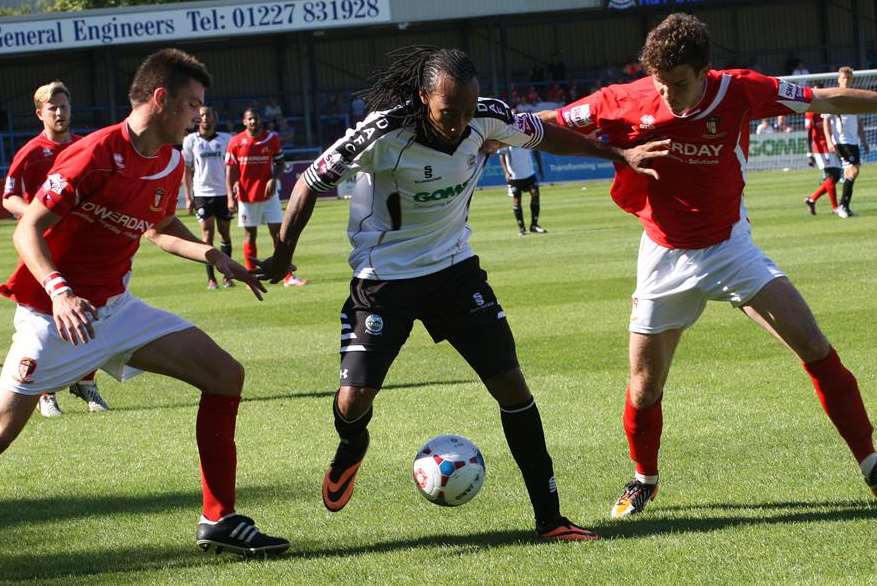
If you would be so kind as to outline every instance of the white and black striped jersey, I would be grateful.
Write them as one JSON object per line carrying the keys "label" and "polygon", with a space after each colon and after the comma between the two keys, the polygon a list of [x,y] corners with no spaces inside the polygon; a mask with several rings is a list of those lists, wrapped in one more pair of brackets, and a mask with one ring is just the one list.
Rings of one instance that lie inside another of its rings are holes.
{"label": "white and black striped jersey", "polygon": [[364,279],[395,280],[418,277],[439,271],[473,256],[468,240],[470,231],[467,221],[470,201],[486,160],[480,149],[487,139],[528,148],[534,147],[542,141],[543,125],[537,117],[530,113],[513,114],[508,106],[500,100],[479,97],[476,113],[465,131],[461,142],[452,153],[417,142],[414,128],[401,125],[407,105],[384,111],[374,112],[325,151],[303,174],[310,189],[324,192],[354,172],[358,175],[352,196],[348,232],[353,249],[348,260],[356,277]]}
{"label": "white and black striped jersey", "polygon": [[518,147],[509,146],[503,148],[498,151],[498,155],[505,159],[510,180],[518,180],[527,179],[535,175],[535,170],[533,162],[531,150]]}
{"label": "white and black striped jersey", "polygon": [[859,124],[858,116],[854,114],[826,114],[823,116],[829,120],[833,140],[837,144],[843,144],[859,146],[860,142],[858,123]]}
{"label": "white and black striped jersey", "polygon": [[197,131],[185,136],[183,143],[182,153],[186,166],[192,169],[194,197],[226,197],[226,169],[225,160],[227,148],[231,137],[228,133],[218,132],[211,138],[204,138]]}

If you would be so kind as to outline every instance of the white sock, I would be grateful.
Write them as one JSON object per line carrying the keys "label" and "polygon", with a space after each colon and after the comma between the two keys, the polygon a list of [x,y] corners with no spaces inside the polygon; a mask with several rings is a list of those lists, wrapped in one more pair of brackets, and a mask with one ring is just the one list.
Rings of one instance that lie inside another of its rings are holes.
{"label": "white sock", "polygon": [[208,519],[202,514],[199,520],[199,524],[215,525],[227,518],[233,516],[237,514],[236,512],[232,512],[216,521],[212,521]]}
{"label": "white sock", "polygon": [[636,471],[635,475],[635,479],[644,484],[656,485],[658,482],[658,475],[644,475]]}
{"label": "white sock", "polygon": [[862,472],[867,477],[877,463],[877,452],[875,452],[865,458],[860,464],[860,468]]}

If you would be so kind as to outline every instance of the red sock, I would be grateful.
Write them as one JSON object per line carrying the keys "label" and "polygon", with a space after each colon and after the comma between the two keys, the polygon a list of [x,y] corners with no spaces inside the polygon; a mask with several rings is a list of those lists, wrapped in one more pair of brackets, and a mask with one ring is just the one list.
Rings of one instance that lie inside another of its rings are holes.
{"label": "red sock", "polygon": [[635,463],[637,472],[647,476],[653,476],[658,474],[658,454],[663,423],[661,402],[659,401],[649,407],[637,408],[630,402],[630,392],[628,387],[626,398],[623,420],[624,429],[628,440],[630,457]]}
{"label": "red sock", "polygon": [[[810,201],[815,202],[827,191],[826,182],[824,181],[815,192],[811,194],[808,198]],[[831,181],[827,177],[826,181]]]}
{"label": "red sock", "polygon": [[871,436],[873,429],[866,413],[856,379],[852,373],[843,366],[835,350],[832,347],[828,356],[820,360],[804,364],[804,368],[810,376],[817,395],[825,411],[852,452],[859,463],[876,450]]}
{"label": "red sock", "polygon": [[830,177],[825,180],[823,184],[826,188],[831,205],[833,210],[838,207],[836,189],[836,185],[834,181]]}
{"label": "red sock", "polygon": [[236,448],[234,439],[236,419],[240,397],[202,393],[196,423],[196,435],[199,452],[204,516],[214,522],[234,511],[236,475]]}
{"label": "red sock", "polygon": [[255,244],[250,245],[249,243],[245,241],[242,246],[245,264],[245,266],[248,270],[252,269],[256,267],[257,255],[257,248]]}

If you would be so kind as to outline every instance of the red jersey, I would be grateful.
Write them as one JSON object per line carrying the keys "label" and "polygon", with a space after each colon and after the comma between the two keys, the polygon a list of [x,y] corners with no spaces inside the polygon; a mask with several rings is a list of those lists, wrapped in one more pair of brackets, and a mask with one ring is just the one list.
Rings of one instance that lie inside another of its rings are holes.
{"label": "red jersey", "polygon": [[281,143],[277,133],[263,131],[255,137],[250,136],[246,130],[232,137],[228,145],[226,153],[226,164],[231,167],[236,167],[239,172],[239,187],[238,200],[249,204],[268,200],[273,194],[266,195],[265,191],[268,181],[274,176],[274,165],[283,161],[283,156]]}
{"label": "red jersey", "polygon": [[6,179],[3,197],[17,196],[22,198],[26,203],[30,203],[39,188],[43,183],[58,154],[82,137],[71,134],[69,142],[58,143],[48,138],[43,132],[29,141],[20,149],[16,153],[9,168]]}
{"label": "red jersey", "polygon": [[610,86],[556,111],[557,123],[586,134],[594,133],[602,141],[625,148],[653,140],[671,139],[670,156],[654,160],[652,166],[662,178],[658,181],[636,173],[627,165],[617,164],[611,195],[619,207],[637,216],[652,241],[669,248],[705,248],[727,239],[739,218],[748,153],[750,120],[805,111],[812,99],[812,89],[748,70],[711,70],[707,72],[705,93],[698,105],[683,116],[674,116],[657,91],[650,76],[628,84]]}
{"label": "red jersey", "polygon": [[[97,307],[103,306],[109,298],[125,291],[133,256],[139,247],[141,236],[162,219],[174,215],[184,167],[180,153],[167,144],[154,157],[143,157],[132,146],[127,120],[88,135],[60,154],[36,196],[49,210],[62,218],[44,234],[52,260],[77,295],[86,299]],[[42,287],[20,260],[19,265],[4,285],[0,285],[0,293],[39,312],[52,313],[52,303]]]}
{"label": "red jersey", "polygon": [[821,113],[807,112],[805,115],[805,128],[808,132],[808,138],[810,142],[809,147],[812,153],[819,154],[825,154],[830,153],[824,132],[823,119]]}

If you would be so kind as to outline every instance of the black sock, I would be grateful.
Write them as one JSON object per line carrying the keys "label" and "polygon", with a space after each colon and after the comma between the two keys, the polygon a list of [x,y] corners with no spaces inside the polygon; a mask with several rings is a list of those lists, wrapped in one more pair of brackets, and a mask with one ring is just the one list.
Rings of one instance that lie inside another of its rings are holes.
{"label": "black sock", "polygon": [[367,441],[367,427],[372,417],[373,411],[371,405],[368,410],[358,417],[352,420],[348,420],[342,416],[338,409],[337,402],[337,393],[333,405],[334,425],[342,443],[346,444],[352,447],[357,446]]}
{"label": "black sock", "polygon": [[208,280],[213,281],[215,281],[215,277],[214,266],[210,264],[206,264],[205,266],[208,278]]}
{"label": "black sock", "polygon": [[538,220],[540,212],[540,202],[539,197],[531,197],[530,203],[531,219],[531,226],[534,226],[538,225]]}
{"label": "black sock", "polygon": [[220,248],[221,251],[225,254],[230,257],[232,257],[232,243],[230,242],[222,242]]}
{"label": "black sock", "polygon": [[560,516],[559,499],[553,469],[552,461],[548,453],[540,416],[533,398],[524,404],[501,408],[501,419],[506,439],[513,456],[522,474],[534,510],[537,526],[546,525]]}
{"label": "black sock", "polygon": [[849,208],[852,196],[854,181],[856,180],[852,179],[845,178],[844,181],[842,191],[841,205],[846,208]]}
{"label": "black sock", "polygon": [[519,228],[523,229],[525,226],[523,212],[520,206],[516,207],[513,207],[513,212]]}

